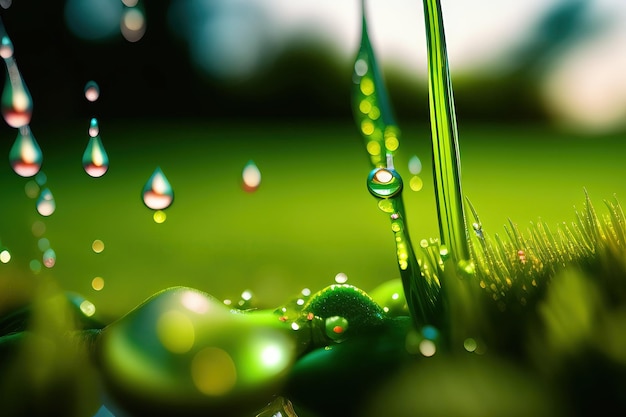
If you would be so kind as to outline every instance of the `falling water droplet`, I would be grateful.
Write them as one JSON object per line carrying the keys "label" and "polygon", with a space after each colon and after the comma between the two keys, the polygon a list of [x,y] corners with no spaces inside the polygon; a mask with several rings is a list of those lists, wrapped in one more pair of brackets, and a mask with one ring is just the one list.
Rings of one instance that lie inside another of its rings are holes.
{"label": "falling water droplet", "polygon": [[250,192],[254,192],[259,188],[261,180],[261,175],[260,171],[254,162],[251,159],[245,166],[243,170],[242,177],[242,187],[245,191]]}
{"label": "falling water droplet", "polygon": [[18,128],[29,124],[31,119],[33,106],[31,95],[25,84],[13,58],[11,57],[5,59],[7,70],[7,74],[1,101],[1,111],[6,123],[11,127]]}
{"label": "falling water droplet", "polygon": [[30,177],[36,175],[40,170],[43,158],[42,152],[29,127],[30,126],[23,126],[19,128],[18,134],[9,154],[9,159],[12,167],[15,173],[23,177]]}
{"label": "falling water droplet", "polygon": [[1,36],[0,43],[0,55],[3,59],[7,59],[12,57],[14,52],[14,48],[12,42],[6,34]]}
{"label": "falling water droplet", "polygon": [[98,85],[95,81],[92,80],[87,82],[84,89],[85,98],[89,101],[91,102],[95,102],[99,97],[100,93],[100,89]]}
{"label": "falling water droplet", "polygon": [[374,168],[370,173],[367,180],[367,185],[369,190],[375,197],[384,198],[389,198],[398,194],[402,188],[402,180],[399,174],[394,169],[378,168]]}
{"label": "falling water droplet", "polygon": [[83,167],[86,173],[92,177],[101,177],[106,173],[109,167],[109,159],[99,136],[91,137],[83,154],[82,161]]}
{"label": "falling water droplet", "polygon": [[42,258],[43,263],[47,268],[51,268],[55,265],[56,261],[56,255],[55,251],[51,248],[49,248],[44,251]]}
{"label": "falling water droplet", "polygon": [[98,121],[96,118],[92,118],[90,122],[90,124],[88,132],[90,137],[95,137],[99,135],[99,126]]}
{"label": "falling water droplet", "polygon": [[417,155],[413,155],[409,160],[408,164],[408,168],[411,174],[416,175],[420,173],[422,169],[422,165],[421,161]]}
{"label": "falling water droplet", "polygon": [[155,210],[162,210],[167,208],[172,204],[174,196],[173,188],[159,166],[158,166],[144,186],[142,193],[143,203],[149,208]]}
{"label": "falling water droplet", "polygon": [[40,215],[45,216],[49,216],[54,213],[56,208],[56,204],[53,196],[51,192],[48,188],[42,190],[40,195],[36,204],[36,208]]}

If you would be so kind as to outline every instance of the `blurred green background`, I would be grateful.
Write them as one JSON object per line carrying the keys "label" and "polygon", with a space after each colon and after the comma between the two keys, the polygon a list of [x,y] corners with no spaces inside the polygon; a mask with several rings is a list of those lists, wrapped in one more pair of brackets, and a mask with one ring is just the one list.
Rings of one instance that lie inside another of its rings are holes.
{"label": "blurred green background", "polygon": [[[83,294],[105,315],[120,316],[158,290],[175,285],[193,286],[221,298],[237,299],[243,290],[250,290],[263,306],[277,306],[305,287],[320,289],[342,271],[350,283],[367,290],[398,275],[390,224],[364,186],[370,164],[350,111],[351,66],[358,44],[350,43],[347,54],[325,35],[323,24],[311,24],[312,32],[284,33],[280,49],[256,44],[237,55],[235,47],[254,37],[233,15],[270,25],[275,8],[262,9],[263,2],[188,2],[202,8],[205,22],[220,22],[231,30],[225,45],[197,47],[171,27],[195,27],[183,2],[139,2],[132,7],[115,0],[113,21],[132,9],[144,14],[146,33],[131,42],[117,29],[97,36],[76,24],[108,14],[87,12],[114,1],[90,0],[74,15],[75,2],[20,1],[2,11],[2,20],[14,44],[16,61],[35,101],[31,128],[44,153],[43,173],[58,205],[54,214],[44,218],[35,211],[35,199],[26,196],[25,187],[31,180],[15,175],[8,162],[0,165],[0,243],[12,253],[10,262],[0,265],[0,305],[9,306],[22,290],[50,278],[63,288]],[[501,54],[500,60],[455,67],[454,46],[450,49],[458,116],[464,193],[473,201],[487,233],[502,233],[509,218],[524,229],[529,222],[543,220],[550,226],[575,221],[575,207],[583,207],[585,187],[600,214],[604,214],[603,199],[626,196],[623,88],[596,88],[592,101],[573,95],[568,103],[582,103],[603,110],[591,118],[580,106],[568,112],[549,99],[569,78],[554,75],[565,61],[603,37],[597,12],[590,1],[553,2],[538,8],[517,42]],[[438,236],[432,179],[425,68],[412,73],[413,63],[384,58],[393,45],[381,48],[381,61],[402,133],[396,167],[407,183],[411,176],[407,164],[414,154],[422,160],[422,190],[404,190],[413,242]],[[174,187],[175,198],[164,223],[156,224],[139,196],[144,184],[158,165]],[[112,163],[103,178],[90,178],[82,169],[81,158],[88,139],[87,130],[91,116],[100,120],[100,135]],[[241,190],[242,169],[252,159],[263,175],[259,189],[251,193]],[[47,238],[57,257],[54,267],[33,272],[30,263],[43,257],[37,242]],[[0,153],[7,155],[17,132],[4,124],[0,129]],[[101,98],[89,104],[83,96],[84,83],[93,79],[101,86]],[[444,11],[451,11],[449,45],[462,34],[452,0]],[[341,16],[354,24],[353,39],[359,37],[358,1]],[[246,58],[260,53],[263,64],[241,73]],[[92,286],[93,277],[103,277],[104,287],[97,292]],[[105,244],[101,254],[91,250],[96,238]],[[191,53],[199,49],[211,54],[206,62]],[[231,71],[206,64],[231,61]],[[422,16],[416,13],[413,26],[423,32]],[[374,46],[385,44],[381,25]],[[414,42],[417,56],[425,46]],[[388,6],[401,11],[404,3]]]}

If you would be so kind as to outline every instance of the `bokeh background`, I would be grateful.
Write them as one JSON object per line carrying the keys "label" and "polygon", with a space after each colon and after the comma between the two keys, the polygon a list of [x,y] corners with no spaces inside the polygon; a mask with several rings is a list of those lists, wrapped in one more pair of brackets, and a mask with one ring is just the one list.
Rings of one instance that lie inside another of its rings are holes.
{"label": "bokeh background", "polygon": [[[35,106],[30,126],[45,155],[41,173],[36,179],[19,177],[12,170],[7,158],[18,131],[3,123],[0,127],[0,152],[7,156],[0,168],[0,244],[11,256],[0,268],[0,308],[6,311],[46,280],[91,299],[101,314],[118,317],[158,290],[175,285],[190,285],[222,298],[237,300],[248,289],[261,306],[277,306],[306,286],[315,291],[333,282],[339,272],[366,291],[398,275],[392,236],[387,219],[364,187],[370,164],[352,117],[350,98],[352,66],[360,42],[360,1],[216,0],[68,0],[64,1],[0,0],[0,16],[15,48],[15,59],[32,96]],[[626,81],[626,3],[620,0],[573,0],[485,1],[443,0],[443,8],[459,127],[463,190],[475,206],[487,233],[502,233],[509,218],[523,230],[530,222],[545,221],[548,226],[575,221],[575,210],[582,207],[586,188],[599,213],[604,213],[603,199],[626,196]],[[425,39],[422,3],[404,0],[370,0],[366,2],[373,46],[380,62],[402,135],[396,166],[406,182],[415,175],[407,165],[414,155],[421,160],[421,190],[405,189],[413,243],[438,236],[431,168]],[[157,224],[141,199],[142,187],[158,165],[163,170],[176,193],[165,222]],[[89,137],[87,132],[92,116],[99,120],[101,137],[110,159],[110,169],[102,178],[91,178],[82,169],[81,158]],[[56,199],[56,212],[44,218],[35,209],[36,197],[26,195],[29,188],[49,188]],[[242,169],[253,160],[263,176],[259,188],[250,193],[242,189]],[[84,87],[90,79],[98,83],[101,94],[96,102],[85,100]],[[42,247],[52,247],[57,257],[51,269],[42,264]],[[93,251],[96,239],[104,244],[104,250]]]}

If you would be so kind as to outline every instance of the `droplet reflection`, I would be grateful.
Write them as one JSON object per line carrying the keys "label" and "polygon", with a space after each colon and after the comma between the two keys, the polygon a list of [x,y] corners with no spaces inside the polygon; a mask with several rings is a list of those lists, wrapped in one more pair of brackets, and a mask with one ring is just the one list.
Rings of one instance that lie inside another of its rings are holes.
{"label": "droplet reflection", "polygon": [[157,167],[149,179],[144,186],[142,196],[144,204],[149,208],[155,210],[162,210],[167,208],[172,204],[174,196],[173,188],[164,174],[160,167]]}

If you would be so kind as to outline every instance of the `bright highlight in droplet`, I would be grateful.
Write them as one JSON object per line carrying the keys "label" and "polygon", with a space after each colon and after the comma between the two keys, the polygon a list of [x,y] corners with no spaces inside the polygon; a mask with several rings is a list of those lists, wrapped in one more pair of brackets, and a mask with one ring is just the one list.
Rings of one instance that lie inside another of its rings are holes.
{"label": "bright highlight in droplet", "polygon": [[209,309],[209,303],[207,299],[202,295],[198,293],[191,291],[186,291],[181,298],[181,302],[185,308],[193,312],[200,314],[206,313]]}
{"label": "bright highlight in droplet", "polygon": [[144,186],[142,196],[144,204],[149,208],[155,210],[162,210],[167,208],[172,204],[174,196],[173,188],[164,174],[160,167],[157,167],[149,179]]}
{"label": "bright highlight in droplet", "polygon": [[254,162],[251,159],[245,166],[243,170],[242,177],[243,181],[242,186],[243,189],[248,192],[252,192],[256,191],[259,187],[261,182],[261,175],[260,171]]}
{"label": "bright highlight in droplet", "polygon": [[101,291],[104,287],[104,279],[101,277],[95,277],[94,279],[93,277],[91,284],[92,288],[96,291]]}
{"label": "bright highlight in droplet", "polygon": [[11,261],[11,255],[9,251],[5,249],[0,252],[0,262],[1,262],[5,264]]}
{"label": "bright highlight in droplet", "polygon": [[104,250],[105,246],[103,241],[99,239],[97,239],[92,242],[92,248],[93,252],[98,253],[100,253]]}
{"label": "bright highlight in droplet", "polygon": [[281,361],[283,357],[281,349],[274,345],[269,345],[262,350],[261,355],[261,359],[262,363],[266,366],[271,367],[278,365]]}

